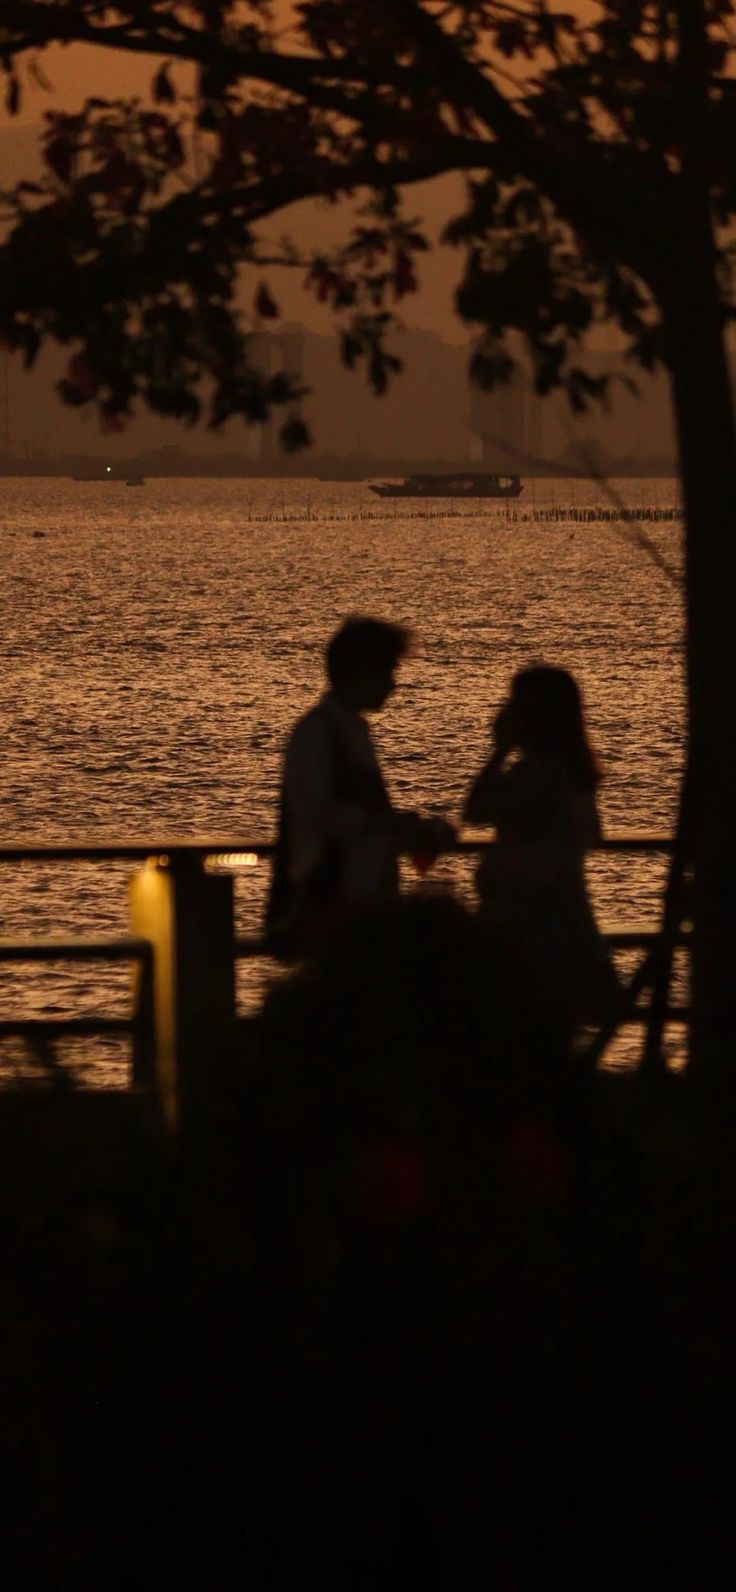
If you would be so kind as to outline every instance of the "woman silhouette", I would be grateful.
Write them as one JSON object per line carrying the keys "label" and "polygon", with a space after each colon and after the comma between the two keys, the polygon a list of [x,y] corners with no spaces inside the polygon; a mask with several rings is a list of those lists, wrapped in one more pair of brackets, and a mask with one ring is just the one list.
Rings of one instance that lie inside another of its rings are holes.
{"label": "woman silhouette", "polygon": [[598,1021],[609,1014],[621,988],[588,899],[584,868],[585,851],[601,837],[596,791],[602,777],[586,733],[580,693],[576,681],[565,669],[537,665],[520,671],[513,679],[510,695],[493,724],[494,745],[489,759],[474,781],[464,808],[465,822],[496,825],[497,840],[479,865],[476,882],[485,916],[498,932],[518,946],[551,1001],[578,1022]]}

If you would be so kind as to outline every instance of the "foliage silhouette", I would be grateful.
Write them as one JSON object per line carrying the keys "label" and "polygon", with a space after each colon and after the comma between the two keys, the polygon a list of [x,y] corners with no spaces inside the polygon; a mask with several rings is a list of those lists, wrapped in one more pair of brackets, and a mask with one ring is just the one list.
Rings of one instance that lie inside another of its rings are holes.
{"label": "foliage silhouette", "polygon": [[[93,99],[72,116],[53,109],[45,117],[43,177],[5,194],[5,229],[0,250],[0,334],[30,362],[49,339],[71,347],[61,395],[67,402],[97,406],[103,425],[119,430],[137,405],[217,426],[235,414],[257,423],[275,406],[286,406],[283,443],[294,449],[307,441],[294,381],[259,371],[251,336],[279,319],[268,279],[269,260],[294,266],[335,316],[346,364],[363,366],[378,393],[399,369],[388,338],[402,300],[415,290],[426,240],[404,197],[413,183],[450,172],[466,174],[466,202],[444,233],[463,256],[457,311],[475,330],[472,375],[489,386],[509,378],[521,342],[540,393],[562,388],[575,410],[610,398],[610,382],[585,365],[586,339],[597,326],[617,328],[633,371],[664,366],[670,371],[686,512],[687,642],[695,924],[693,1057],[720,1091],[732,1092],[736,943],[736,750],[724,733],[733,703],[733,592],[736,588],[736,446],[724,336],[733,317],[736,95],[733,0],[601,0],[564,10],[548,0],[329,0],[277,5],[268,0],[5,0],[0,38],[8,112],[16,112],[31,81],[42,84],[44,46],[80,42],[141,56],[141,95],[130,101]],[[260,225],[302,199],[354,203],[354,226],[344,246],[314,252],[259,242]],[[255,286],[249,315],[240,306],[243,268],[252,268]]]}

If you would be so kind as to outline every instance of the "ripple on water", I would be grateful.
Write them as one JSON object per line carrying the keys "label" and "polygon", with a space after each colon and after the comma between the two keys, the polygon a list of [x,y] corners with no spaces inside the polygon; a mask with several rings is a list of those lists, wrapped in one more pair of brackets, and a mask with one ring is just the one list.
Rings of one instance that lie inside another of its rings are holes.
{"label": "ripple on water", "polygon": [[[361,483],[150,480],[135,513],[125,495],[58,481],[5,482],[4,614],[0,640],[0,712],[4,729],[3,834],[32,842],[111,835],[132,838],[216,829],[246,839],[272,836],[281,751],[288,726],[322,688],[322,649],[326,636],[347,613],[374,613],[412,625],[416,643],[399,676],[403,685],[375,726],[388,777],[407,806],[458,812],[468,780],[487,752],[488,724],[515,669],[541,655],[576,671],[584,689],[592,733],[609,773],[601,799],[607,828],[660,829],[673,822],[682,754],[683,693],[681,604],[678,595],[636,546],[611,525],[590,524],[571,538],[569,525],[512,524],[501,506],[479,518],[416,519],[391,507],[384,522],[358,517],[377,503]],[[125,930],[128,867],[34,868],[5,865],[0,903],[3,933],[115,933]],[[1,970],[0,1015],[52,1003],[66,1009],[117,1009],[130,999],[130,974],[123,968],[98,969],[90,981],[60,966],[47,987],[37,971]],[[593,891],[602,917],[651,916],[662,866],[646,859],[592,863]],[[117,1041],[94,1047],[64,1044],[80,1074],[108,1085],[125,1078],[124,1052]],[[236,886],[242,932],[257,926],[267,873],[258,867]],[[675,485],[659,482],[618,483],[628,504],[675,502]],[[680,527],[651,525],[651,538],[671,560],[680,557]],[[569,482],[535,482],[535,505],[570,500]],[[600,497],[600,488],[574,483],[576,507]],[[243,999],[266,975],[241,968]],[[455,869],[461,891],[469,891],[472,867]]]}

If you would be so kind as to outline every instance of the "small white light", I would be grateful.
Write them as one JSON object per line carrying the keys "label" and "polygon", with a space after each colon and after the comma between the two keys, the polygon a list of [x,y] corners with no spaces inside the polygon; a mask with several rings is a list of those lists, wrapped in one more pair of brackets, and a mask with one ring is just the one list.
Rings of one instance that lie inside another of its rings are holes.
{"label": "small white light", "polygon": [[107,473],[111,473],[111,467],[109,464],[106,468]]}
{"label": "small white light", "polygon": [[231,868],[246,867],[254,867],[258,865],[259,858],[256,852],[233,852],[231,853],[222,853],[206,858],[209,865]]}

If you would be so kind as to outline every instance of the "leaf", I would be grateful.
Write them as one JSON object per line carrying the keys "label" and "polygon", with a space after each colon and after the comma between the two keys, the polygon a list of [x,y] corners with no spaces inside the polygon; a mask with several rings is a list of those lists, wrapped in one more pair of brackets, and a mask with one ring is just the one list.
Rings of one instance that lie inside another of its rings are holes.
{"label": "leaf", "polygon": [[395,297],[399,298],[417,291],[418,285],[414,264],[409,254],[404,250],[400,250],[396,257],[393,276]]}
{"label": "leaf", "polygon": [[76,407],[81,407],[87,400],[85,394],[72,382],[63,377],[58,380],[55,385],[55,389],[63,403],[69,406]]}
{"label": "leaf", "polygon": [[291,416],[281,427],[279,433],[279,439],[284,452],[290,454],[303,450],[310,445],[311,438],[308,427],[302,419],[296,416]]}
{"label": "leaf", "polygon": [[591,400],[597,400],[605,407],[607,407],[609,380],[606,375],[594,376],[580,367],[575,367],[569,371],[566,383],[569,403],[574,412],[581,413],[589,409]]}
{"label": "leaf", "polygon": [[176,100],[176,92],[169,76],[169,69],[168,64],[164,63],[156,74],[153,81],[153,98],[156,103],[166,103],[173,104]]}
{"label": "leaf", "polygon": [[28,369],[34,365],[41,346],[41,336],[34,326],[26,322],[17,327],[18,342],[22,351],[24,367]]}
{"label": "leaf", "polygon": [[319,303],[324,303],[335,290],[339,287],[340,279],[336,273],[323,260],[316,260],[310,268],[305,281],[305,286],[314,290]]}
{"label": "leaf", "polygon": [[341,340],[340,349],[342,362],[347,368],[352,369],[363,352],[361,343],[359,339],[347,331],[342,335]]}
{"label": "leaf", "polygon": [[103,404],[100,408],[100,427],[103,432],[110,433],[119,433],[126,429],[127,418],[123,412]]}
{"label": "leaf", "polygon": [[277,371],[267,382],[263,390],[264,402],[267,408],[274,404],[283,404],[293,399],[296,395],[291,377],[284,371]]}
{"label": "leaf", "polygon": [[99,188],[109,197],[117,200],[125,207],[134,207],[140,199],[145,189],[145,178],[140,165],[136,162],[127,158],[121,149],[116,149],[97,176]]}
{"label": "leaf", "polygon": [[72,174],[75,150],[71,139],[62,132],[47,141],[44,146],[43,157],[46,164],[63,182],[68,182]]}
{"label": "leaf", "polygon": [[278,319],[280,313],[279,309],[268,288],[265,283],[261,283],[258,288],[254,297],[254,312],[260,318],[266,320]]}
{"label": "leaf", "polygon": [[84,354],[78,353],[71,357],[66,372],[66,384],[77,392],[81,401],[91,398],[97,390],[98,381],[95,369],[88,357]]}
{"label": "leaf", "polygon": [[496,47],[501,55],[510,58],[515,54],[521,52],[527,56],[531,54],[526,21],[518,19],[499,22],[495,28],[495,39]]}
{"label": "leaf", "polygon": [[350,307],[355,303],[357,293],[356,284],[345,277],[337,279],[337,283],[334,295],[334,309],[340,309]]}

